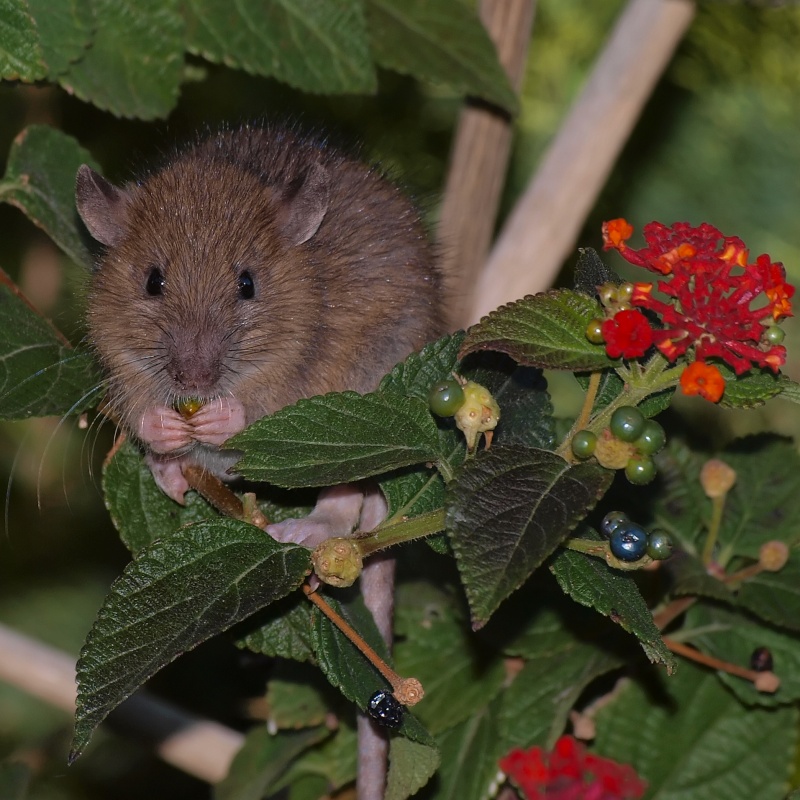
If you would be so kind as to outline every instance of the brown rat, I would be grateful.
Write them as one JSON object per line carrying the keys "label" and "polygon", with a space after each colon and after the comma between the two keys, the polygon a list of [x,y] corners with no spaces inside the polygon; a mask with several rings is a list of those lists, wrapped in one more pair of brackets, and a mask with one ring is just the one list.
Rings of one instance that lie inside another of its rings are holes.
{"label": "brown rat", "polygon": [[[404,194],[379,173],[338,150],[286,128],[276,126],[223,131],[187,149],[138,182],[117,188],[84,165],[77,174],[77,207],[91,235],[106,247],[92,278],[88,312],[90,338],[108,377],[108,400],[125,428],[143,443],[156,479],[167,494],[181,502],[187,487],[179,466],[190,462],[203,463],[221,474],[235,459],[219,457],[217,446],[251,422],[303,397],[346,389],[369,392],[394,364],[441,332],[441,282],[419,214]],[[176,400],[199,397],[206,405],[187,421],[175,410]]]}

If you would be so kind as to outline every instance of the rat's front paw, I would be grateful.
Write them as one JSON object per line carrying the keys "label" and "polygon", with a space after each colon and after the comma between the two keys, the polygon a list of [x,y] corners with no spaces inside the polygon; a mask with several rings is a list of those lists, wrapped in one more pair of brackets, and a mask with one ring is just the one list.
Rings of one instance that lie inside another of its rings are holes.
{"label": "rat's front paw", "polygon": [[183,458],[165,458],[154,453],[148,453],[145,460],[158,487],[168,496],[183,506],[185,502],[184,494],[190,489],[188,483],[182,471]]}
{"label": "rat's front paw", "polygon": [[192,436],[192,429],[186,419],[175,410],[164,406],[152,406],[145,411],[140,421],[137,431],[137,436],[147,447],[152,452],[162,454],[178,453],[191,447],[194,443]]}
{"label": "rat's front paw", "polygon": [[202,443],[220,446],[230,437],[242,431],[246,425],[246,416],[244,407],[240,401],[232,397],[224,397],[209,402],[192,415],[189,421],[194,439]]}

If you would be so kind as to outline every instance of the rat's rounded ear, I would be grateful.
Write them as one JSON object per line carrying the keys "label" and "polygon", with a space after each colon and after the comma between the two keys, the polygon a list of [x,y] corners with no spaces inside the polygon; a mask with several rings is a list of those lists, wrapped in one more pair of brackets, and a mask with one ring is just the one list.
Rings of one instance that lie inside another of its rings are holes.
{"label": "rat's rounded ear", "polygon": [[76,205],[81,218],[94,239],[107,246],[115,246],[127,230],[127,212],[129,196],[126,191],[112,184],[84,163],[79,169],[76,178]]}
{"label": "rat's rounded ear", "polygon": [[293,244],[298,245],[307,241],[315,235],[328,210],[330,198],[330,176],[326,167],[317,163],[311,165],[302,176],[292,182],[282,194],[282,210],[279,217],[282,231]]}

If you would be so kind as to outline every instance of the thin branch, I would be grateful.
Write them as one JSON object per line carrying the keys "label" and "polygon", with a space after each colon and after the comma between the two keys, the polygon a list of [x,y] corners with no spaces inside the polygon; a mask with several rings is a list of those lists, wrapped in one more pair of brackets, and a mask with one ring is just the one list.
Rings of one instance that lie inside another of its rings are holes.
{"label": "thin branch", "polygon": [[[218,723],[193,716],[140,690],[115,711],[114,725],[135,732],[138,737],[153,741],[156,754],[172,766],[209,783],[216,783],[226,776],[232,759],[244,742],[243,735]],[[0,625],[0,679],[70,714],[76,713],[75,657]]]}
{"label": "thin branch", "polygon": [[696,5],[690,0],[631,0],[618,21],[585,86],[507,222],[474,289],[472,310],[467,321],[476,321],[501,304],[549,288],[568,255],[616,160],[659,79],[694,15]]}

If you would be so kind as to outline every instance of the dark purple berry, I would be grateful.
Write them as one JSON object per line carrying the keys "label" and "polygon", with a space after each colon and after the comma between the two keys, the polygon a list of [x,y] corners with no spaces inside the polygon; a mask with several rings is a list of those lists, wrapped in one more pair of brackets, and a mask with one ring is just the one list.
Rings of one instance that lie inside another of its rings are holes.
{"label": "dark purple berry", "polygon": [[372,719],[388,728],[396,729],[401,726],[403,719],[404,708],[390,692],[386,690],[378,690],[372,696],[369,701],[367,708],[367,713]]}
{"label": "dark purple berry", "polygon": [[629,522],[618,527],[611,536],[610,547],[612,553],[618,560],[631,562],[640,560],[647,553],[648,534],[644,529],[632,522]]}
{"label": "dark purple berry", "polygon": [[601,532],[605,537],[610,538],[613,533],[623,524],[630,523],[630,519],[624,512],[618,511],[611,511],[602,519],[600,526]]}
{"label": "dark purple berry", "polygon": [[750,665],[751,669],[757,672],[773,672],[773,658],[770,650],[766,647],[758,647],[752,652],[750,659]]}

